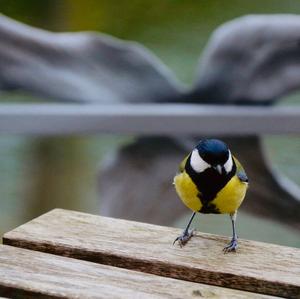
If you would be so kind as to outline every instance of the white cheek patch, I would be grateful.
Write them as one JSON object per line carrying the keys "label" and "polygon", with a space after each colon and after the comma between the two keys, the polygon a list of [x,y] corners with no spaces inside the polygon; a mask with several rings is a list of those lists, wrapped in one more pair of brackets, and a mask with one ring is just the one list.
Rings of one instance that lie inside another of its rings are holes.
{"label": "white cheek patch", "polygon": [[227,173],[231,172],[231,171],[233,167],[233,161],[230,150],[229,152],[229,156],[228,159],[224,165],[224,168],[226,172]]}
{"label": "white cheek patch", "polygon": [[190,164],[194,171],[198,173],[200,173],[206,170],[206,169],[211,167],[211,165],[204,161],[199,154],[198,150],[196,149],[194,149],[191,155]]}

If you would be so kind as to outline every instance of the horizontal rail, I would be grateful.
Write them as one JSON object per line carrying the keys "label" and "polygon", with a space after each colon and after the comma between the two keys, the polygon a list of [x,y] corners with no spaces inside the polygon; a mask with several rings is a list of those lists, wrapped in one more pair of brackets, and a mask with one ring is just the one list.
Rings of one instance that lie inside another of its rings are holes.
{"label": "horizontal rail", "polygon": [[300,134],[300,107],[269,107],[223,106],[180,104],[126,104],[106,105],[84,104],[0,104],[0,134],[56,135],[75,134],[113,133],[122,134],[165,135],[193,135],[197,134],[208,135],[242,135],[265,134]]}

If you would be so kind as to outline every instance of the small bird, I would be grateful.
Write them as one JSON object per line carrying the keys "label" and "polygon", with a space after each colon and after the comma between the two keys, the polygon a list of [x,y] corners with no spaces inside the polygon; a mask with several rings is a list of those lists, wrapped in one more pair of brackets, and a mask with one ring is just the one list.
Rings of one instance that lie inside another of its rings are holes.
{"label": "small bird", "polygon": [[238,239],[236,231],[236,223],[237,211],[241,204],[245,196],[248,186],[248,178],[241,164],[231,153],[227,145],[220,140],[214,139],[202,139],[187,157],[180,163],[179,172],[174,178],[174,184],[177,193],[185,205],[193,211],[193,213],[187,225],[182,234],[175,239],[173,245],[177,240],[181,247],[186,244],[193,234],[193,230],[189,231],[190,226],[194,217],[197,212],[207,214],[229,214],[231,219],[233,235],[230,243],[223,249],[224,253],[236,251],[238,244]]}

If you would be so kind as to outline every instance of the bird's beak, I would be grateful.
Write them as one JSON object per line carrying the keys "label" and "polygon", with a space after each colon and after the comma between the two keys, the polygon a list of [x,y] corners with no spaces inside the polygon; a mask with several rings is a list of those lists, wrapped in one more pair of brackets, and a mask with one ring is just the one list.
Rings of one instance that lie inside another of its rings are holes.
{"label": "bird's beak", "polygon": [[213,167],[221,176],[222,174],[222,166],[221,165],[218,165]]}

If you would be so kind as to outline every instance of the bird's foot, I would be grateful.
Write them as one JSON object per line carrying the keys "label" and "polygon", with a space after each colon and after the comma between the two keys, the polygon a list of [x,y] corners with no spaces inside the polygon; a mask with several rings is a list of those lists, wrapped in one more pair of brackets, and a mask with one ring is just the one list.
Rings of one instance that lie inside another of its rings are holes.
{"label": "bird's foot", "polygon": [[178,241],[179,246],[182,247],[188,242],[193,235],[194,231],[194,229],[190,230],[192,231],[188,231],[186,230],[179,236],[174,240],[173,245]]}
{"label": "bird's foot", "polygon": [[227,253],[230,252],[236,252],[236,250],[238,247],[238,242],[237,238],[232,238],[231,242],[225,247],[224,247],[223,251],[225,255]]}

